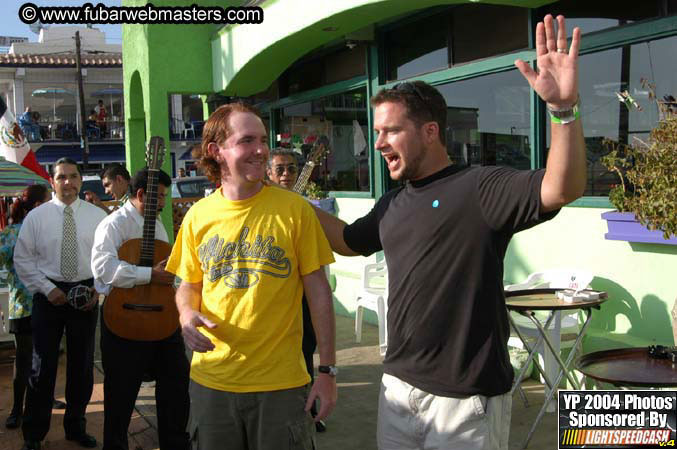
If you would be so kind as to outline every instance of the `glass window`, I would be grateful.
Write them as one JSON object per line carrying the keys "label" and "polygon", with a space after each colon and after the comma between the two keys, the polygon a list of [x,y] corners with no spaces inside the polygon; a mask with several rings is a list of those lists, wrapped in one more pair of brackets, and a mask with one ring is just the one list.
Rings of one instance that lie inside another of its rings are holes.
{"label": "glass window", "polygon": [[366,57],[367,45],[360,43],[348,43],[344,48],[329,55],[324,59],[325,71],[325,84],[331,84],[336,82],[350,79],[362,75],[366,75]]}
{"label": "glass window", "polygon": [[529,97],[530,93],[528,84],[517,70],[493,74],[443,85],[437,87],[445,98],[448,107],[447,118],[447,147],[449,155],[455,163],[467,165],[502,165],[528,170],[531,166],[530,157],[531,153],[529,139],[531,119]]}
{"label": "glass window", "polygon": [[449,28],[449,14],[439,14],[433,16],[429,16],[414,22],[409,22],[385,33],[384,41],[386,54],[387,68],[387,80],[402,79],[448,67],[449,60],[447,40]]}
{"label": "glass window", "polygon": [[294,149],[303,155],[302,161],[312,151],[314,143],[321,139],[329,142],[329,154],[313,171],[311,180],[315,182],[325,191],[369,191],[369,181],[367,113],[368,106],[366,89],[362,88],[354,91],[320,98],[315,100],[290,106],[280,110],[280,131],[276,145]]}
{"label": "glass window", "polygon": [[567,27],[570,31],[575,27],[580,27],[583,33],[589,33],[663,15],[670,14],[670,11],[663,11],[664,0],[647,0],[632,2],[626,2],[621,5],[617,0],[598,0],[590,2],[585,2],[578,0],[562,0],[540,8],[537,14],[539,21],[548,13],[555,15],[562,14],[567,18]]}
{"label": "glass window", "polygon": [[[645,79],[655,84],[657,97],[661,99],[668,95],[677,96],[677,61],[674,57],[677,46],[677,37],[672,37],[581,56],[580,61],[579,87],[582,104],[582,113],[588,164],[588,182],[585,195],[592,196],[607,196],[611,185],[618,183],[616,175],[608,172],[598,160],[610,150],[602,145],[604,138],[625,143],[632,143],[635,138],[645,140],[658,119],[658,107],[649,97],[649,92],[642,84],[641,80]],[[619,100],[617,94],[626,91],[643,110],[632,107],[629,111]],[[547,142],[548,148],[550,141],[550,127],[547,126]]]}
{"label": "glass window", "polygon": [[452,58],[453,64],[463,63],[528,47],[528,20],[529,10],[525,8],[493,5],[469,4],[459,6],[453,9],[452,20]]}
{"label": "glass window", "polygon": [[324,85],[349,79],[366,74],[366,45],[358,43],[355,46],[352,42],[350,46],[342,45],[329,51],[324,49],[321,54],[314,53],[305,56],[282,74],[279,80],[280,98],[296,93],[318,88]]}
{"label": "glass window", "polygon": [[281,76],[281,85],[283,97],[302,91],[314,89],[323,85],[324,79],[324,66],[321,60],[317,60],[305,62],[289,69]]}

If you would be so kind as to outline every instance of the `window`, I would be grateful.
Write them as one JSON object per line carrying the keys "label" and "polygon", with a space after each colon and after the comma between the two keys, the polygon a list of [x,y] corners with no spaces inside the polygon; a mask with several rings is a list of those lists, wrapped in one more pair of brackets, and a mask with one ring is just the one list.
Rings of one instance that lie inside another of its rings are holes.
{"label": "window", "polygon": [[387,79],[392,80],[408,78],[420,74],[448,67],[448,47],[447,42],[449,18],[447,14],[439,14],[434,16],[430,16],[414,22],[410,22],[390,31],[385,34],[385,42],[387,66]]}
{"label": "window", "polygon": [[448,107],[447,118],[447,147],[449,155],[455,163],[466,165],[503,165],[527,170],[531,167],[529,137],[531,125],[529,86],[517,70],[510,71],[493,74],[443,85],[437,87],[445,98]]}
{"label": "window", "polygon": [[343,45],[304,57],[281,75],[279,81],[279,90],[281,98],[292,94],[318,88],[327,84],[350,79],[358,76],[366,74],[366,44],[351,44],[350,47]]}
{"label": "window", "polygon": [[453,64],[465,63],[470,61],[510,52],[528,47],[528,21],[529,9],[494,5],[482,5],[468,4],[459,6],[453,9],[452,20],[452,58]]}
{"label": "window", "polygon": [[322,162],[314,169],[311,180],[319,184],[321,189],[327,191],[369,191],[369,160],[367,120],[367,103],[366,89],[362,88],[354,91],[325,97],[280,109],[280,128],[277,145],[295,149],[305,157],[312,151],[313,144],[321,140],[328,140],[330,152]]}
{"label": "window", "polygon": [[[674,75],[677,71],[677,61],[674,57],[677,46],[677,36],[663,39],[631,45],[592,54],[582,56],[580,60],[579,86],[582,103],[582,113],[588,164],[588,182],[585,195],[592,196],[607,196],[611,186],[618,182],[616,175],[608,172],[599,160],[610,150],[601,143],[606,139],[627,143],[632,143],[635,138],[645,140],[658,119],[657,105],[650,99],[648,90],[642,86],[641,79],[646,79],[655,84],[657,97],[661,99],[668,95],[677,96],[677,80]],[[627,91],[642,109],[633,108],[629,110],[619,100],[616,93]],[[547,146],[550,142],[550,129],[548,125],[547,130]]]}
{"label": "window", "polygon": [[555,17],[560,14],[564,15],[567,20],[567,27],[570,31],[575,27],[580,27],[583,34],[623,25],[637,21],[676,13],[677,11],[674,6],[670,6],[672,0],[645,0],[633,2],[623,2],[622,4],[615,0],[598,0],[590,2],[585,2],[578,0],[562,0],[546,6],[538,10],[537,15],[540,21],[548,12]]}
{"label": "window", "polygon": [[475,4],[469,4],[437,11],[433,14],[415,21],[406,23],[386,32],[384,38],[386,57],[386,76],[388,80],[394,80],[407,78],[448,67],[452,64],[460,64],[483,58],[506,53],[528,47],[528,9],[506,6]]}

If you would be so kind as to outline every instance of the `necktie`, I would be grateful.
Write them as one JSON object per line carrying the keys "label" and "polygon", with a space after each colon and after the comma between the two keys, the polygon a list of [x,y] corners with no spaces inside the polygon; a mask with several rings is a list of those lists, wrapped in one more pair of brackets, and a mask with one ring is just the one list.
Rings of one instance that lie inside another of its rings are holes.
{"label": "necktie", "polygon": [[63,230],[61,252],[61,275],[67,280],[72,280],[76,277],[78,270],[78,249],[76,225],[73,215],[73,211],[70,206],[66,206],[63,213]]}

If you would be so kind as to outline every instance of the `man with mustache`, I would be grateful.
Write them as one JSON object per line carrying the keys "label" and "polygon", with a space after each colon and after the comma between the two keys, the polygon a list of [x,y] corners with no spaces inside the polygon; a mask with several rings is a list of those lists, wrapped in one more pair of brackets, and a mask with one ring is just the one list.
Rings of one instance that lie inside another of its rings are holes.
{"label": "man with mustache", "polygon": [[[65,329],[67,341],[66,409],[63,423],[67,440],[72,440],[87,448],[97,447],[96,438],[86,433],[85,411],[93,390],[93,371],[94,341],[98,308],[98,294],[94,291],[90,261],[95,229],[107,214],[99,208],[78,198],[82,179],[77,163],[70,158],[61,158],[55,164],[51,181],[55,194],[53,199],[32,210],[25,219],[17,240],[14,257],[17,274],[33,296],[32,326],[34,347],[32,372],[27,393],[23,426],[24,450],[38,450],[49,429],[58,362],[59,344]],[[71,289],[87,292],[88,298],[86,304],[76,307],[66,301]],[[78,286],[87,286],[84,291]]]}

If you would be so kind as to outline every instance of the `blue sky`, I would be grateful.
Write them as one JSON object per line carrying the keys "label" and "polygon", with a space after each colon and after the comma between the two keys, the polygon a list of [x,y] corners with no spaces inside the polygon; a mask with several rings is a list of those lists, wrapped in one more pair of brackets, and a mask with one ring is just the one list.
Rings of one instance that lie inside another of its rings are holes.
{"label": "blue sky", "polygon": [[[38,6],[79,6],[88,1],[86,1],[40,0],[31,0],[27,1],[19,0],[2,0],[0,8],[0,36],[8,36],[27,37],[32,42],[36,42],[39,36],[30,31],[29,26],[20,21],[18,15],[18,11],[21,5],[28,2],[32,3]],[[96,25],[95,23],[94,27],[100,29],[106,33],[106,39],[108,44],[121,44],[121,25]],[[91,4],[103,3],[108,6],[120,6],[121,0],[90,0]],[[52,27],[57,27],[62,25],[49,25]]]}

